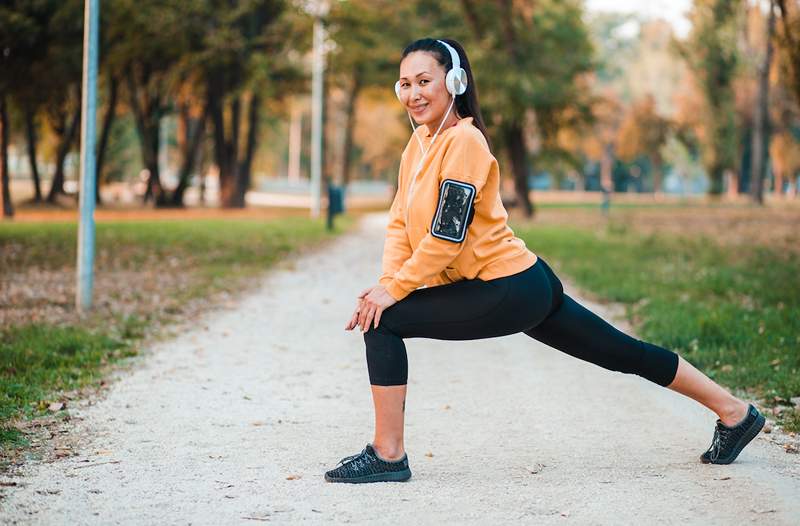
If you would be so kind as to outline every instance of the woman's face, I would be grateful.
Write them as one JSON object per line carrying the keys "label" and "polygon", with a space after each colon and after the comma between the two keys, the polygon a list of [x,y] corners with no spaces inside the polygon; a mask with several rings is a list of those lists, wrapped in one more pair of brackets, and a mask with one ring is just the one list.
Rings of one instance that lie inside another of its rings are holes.
{"label": "woman's face", "polygon": [[406,56],[400,63],[400,99],[415,121],[419,124],[424,124],[435,127],[439,125],[450,103],[451,97],[445,86],[445,69],[436,59],[433,54],[425,51],[415,51]]}

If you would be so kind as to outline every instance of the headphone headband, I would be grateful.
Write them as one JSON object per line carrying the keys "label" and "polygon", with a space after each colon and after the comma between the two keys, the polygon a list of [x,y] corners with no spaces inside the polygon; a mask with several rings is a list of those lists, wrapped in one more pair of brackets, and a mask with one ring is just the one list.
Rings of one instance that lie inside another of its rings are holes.
{"label": "headphone headband", "polygon": [[456,50],[450,45],[444,41],[437,39],[437,42],[441,43],[448,51],[451,57],[452,67],[451,69],[458,70],[461,68],[460,63],[460,59],[458,54]]}

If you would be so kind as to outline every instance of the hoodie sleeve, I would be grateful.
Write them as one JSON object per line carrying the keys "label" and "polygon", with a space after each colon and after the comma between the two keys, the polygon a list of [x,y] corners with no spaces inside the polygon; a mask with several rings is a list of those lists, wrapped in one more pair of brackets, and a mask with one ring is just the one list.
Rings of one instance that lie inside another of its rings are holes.
{"label": "hoodie sleeve", "polygon": [[385,288],[406,260],[410,258],[413,251],[409,241],[405,226],[403,211],[403,196],[405,195],[402,163],[404,163],[405,155],[401,159],[401,166],[398,178],[398,185],[393,202],[390,208],[389,221],[386,232],[382,260],[382,274],[378,281]]}
{"label": "hoodie sleeve", "polygon": [[[462,251],[471,213],[482,198],[482,191],[495,160],[479,137],[471,129],[463,129],[453,136],[444,154],[439,175],[440,188],[437,209],[428,232],[411,255],[384,285],[388,293],[399,302],[414,290],[442,272]],[[450,216],[452,221],[443,221]]]}

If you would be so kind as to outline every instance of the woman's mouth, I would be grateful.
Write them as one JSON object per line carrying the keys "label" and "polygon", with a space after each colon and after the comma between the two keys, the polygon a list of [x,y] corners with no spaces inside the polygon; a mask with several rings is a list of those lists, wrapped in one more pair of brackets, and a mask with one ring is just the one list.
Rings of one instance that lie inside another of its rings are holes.
{"label": "woman's mouth", "polygon": [[410,108],[411,112],[415,114],[420,114],[426,110],[428,106],[428,104],[427,103],[422,105]]}

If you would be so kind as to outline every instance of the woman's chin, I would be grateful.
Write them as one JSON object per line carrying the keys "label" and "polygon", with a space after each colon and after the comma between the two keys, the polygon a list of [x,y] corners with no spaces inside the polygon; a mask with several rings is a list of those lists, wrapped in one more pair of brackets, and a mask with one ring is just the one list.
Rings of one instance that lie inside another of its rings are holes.
{"label": "woman's chin", "polygon": [[425,125],[429,127],[432,126],[438,125],[439,120],[441,116],[437,119],[435,118],[431,118],[426,112],[421,115],[416,117],[411,116],[415,119],[414,120],[417,125]]}

